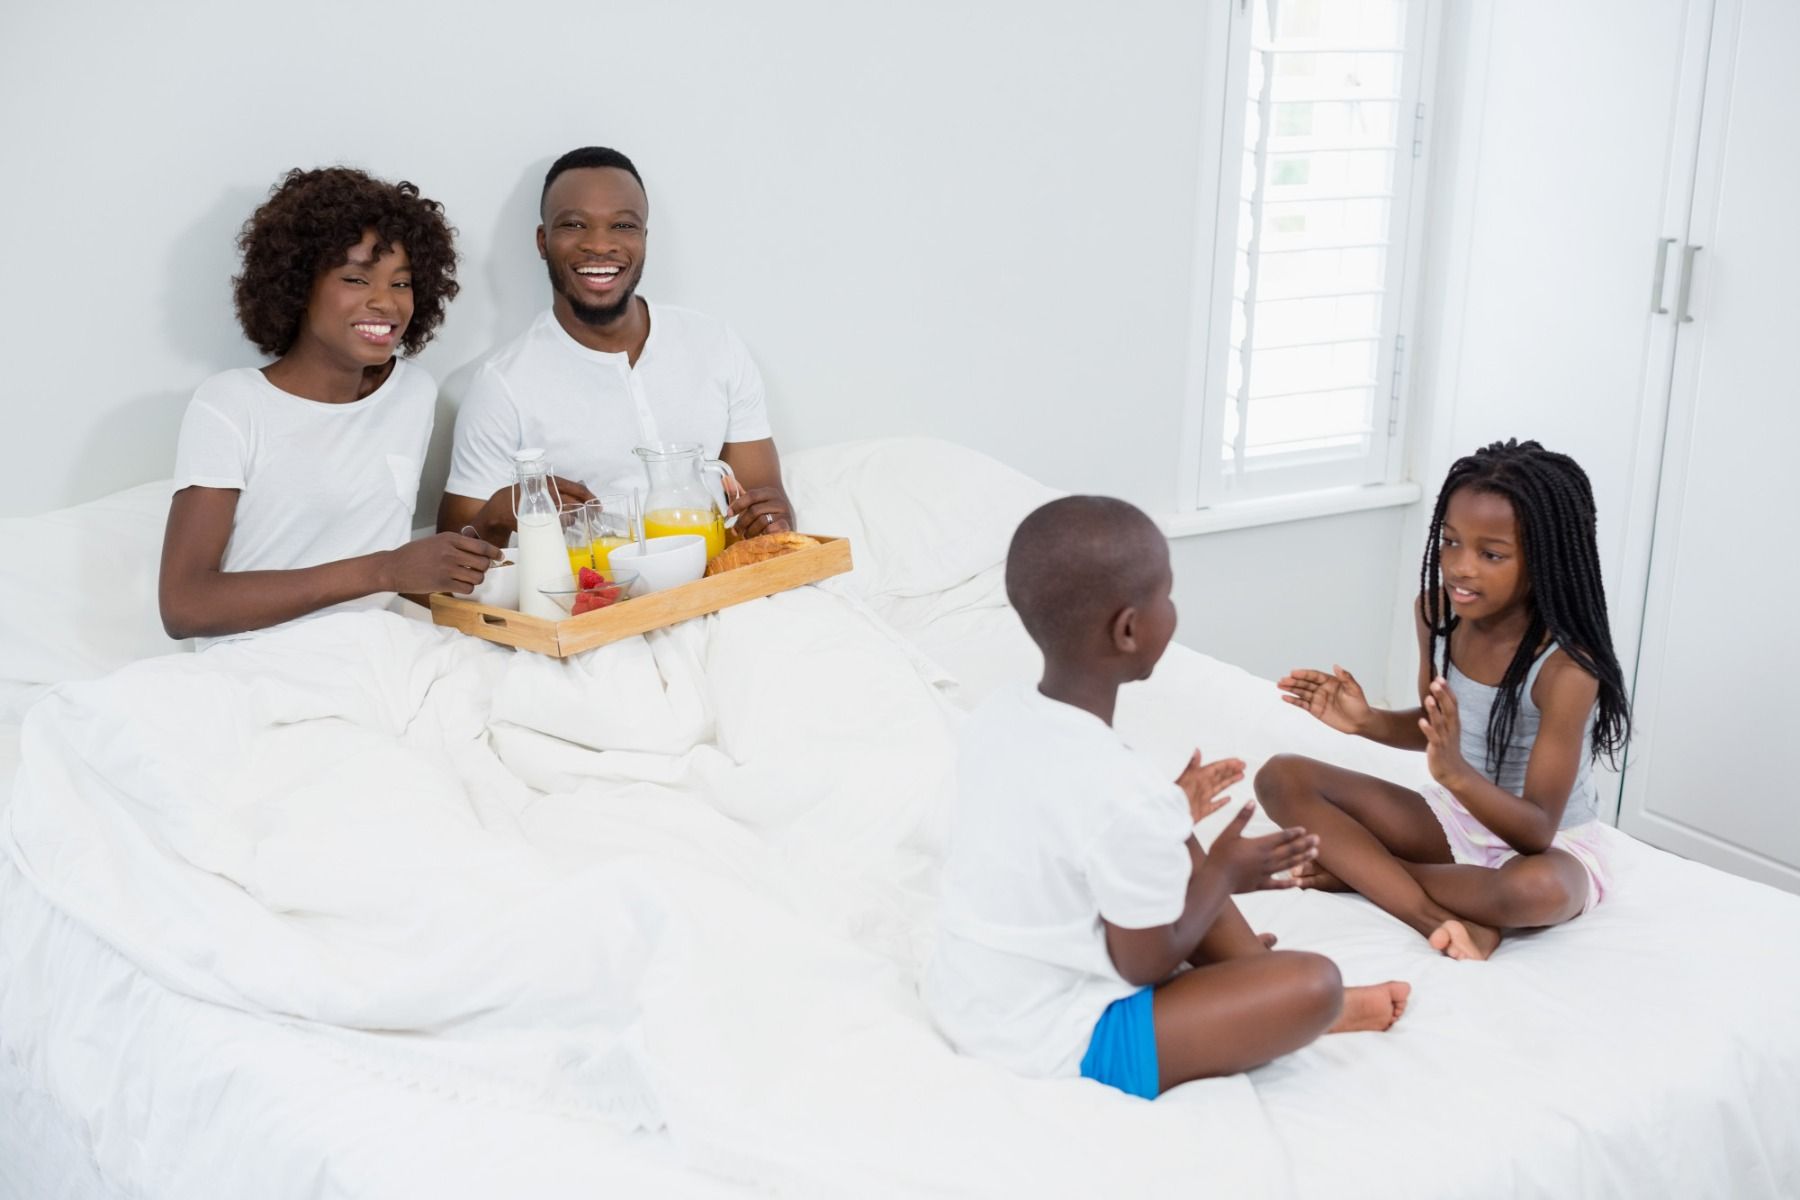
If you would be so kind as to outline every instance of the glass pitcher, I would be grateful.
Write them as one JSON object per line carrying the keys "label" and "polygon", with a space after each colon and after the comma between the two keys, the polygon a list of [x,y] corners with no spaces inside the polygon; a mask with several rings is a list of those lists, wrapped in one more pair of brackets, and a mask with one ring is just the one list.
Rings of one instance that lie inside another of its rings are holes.
{"label": "glass pitcher", "polygon": [[[724,548],[726,521],[717,499],[722,495],[724,477],[732,474],[729,464],[706,457],[698,443],[654,443],[635,447],[634,452],[643,462],[648,479],[648,490],[642,503],[642,524],[645,538],[682,534],[700,534],[706,539],[706,550],[709,560]],[[716,485],[708,481],[708,476],[716,477]]]}

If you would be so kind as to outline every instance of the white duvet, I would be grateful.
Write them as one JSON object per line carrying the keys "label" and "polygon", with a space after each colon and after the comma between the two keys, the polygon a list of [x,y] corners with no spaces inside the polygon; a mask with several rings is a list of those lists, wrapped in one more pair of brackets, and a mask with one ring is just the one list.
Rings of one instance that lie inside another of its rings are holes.
{"label": "white duvet", "polygon": [[[11,862],[0,889],[0,1039],[87,1129],[99,1173],[126,1195],[297,1196],[772,1192],[787,1195],[1131,1195],[1171,1189],[1221,1195],[1794,1195],[1800,1183],[1800,901],[1614,838],[1618,897],[1570,926],[1508,942],[1490,964],[1453,964],[1358,898],[1293,893],[1246,898],[1256,925],[1338,958],[1351,982],[1410,978],[1414,1005],[1395,1032],[1334,1037],[1250,1075],[1192,1085],[1149,1105],[1082,1081],[1023,1081],[948,1051],[917,1003],[959,706],[1002,679],[1028,677],[1036,659],[998,592],[1005,514],[963,546],[978,562],[898,565],[931,530],[840,505],[833,529],[854,535],[860,568],[848,586],[803,589],[557,663],[382,614],[342,615],[62,688],[31,711],[2,839]],[[1152,679],[1122,696],[1120,731],[1174,772],[1191,747],[1260,759],[1293,748],[1408,780],[1417,760],[1333,735],[1279,704],[1267,683],[1177,646]],[[857,465],[842,451],[815,470],[812,511],[830,511],[832,472]],[[58,954],[93,965],[59,983]]]}

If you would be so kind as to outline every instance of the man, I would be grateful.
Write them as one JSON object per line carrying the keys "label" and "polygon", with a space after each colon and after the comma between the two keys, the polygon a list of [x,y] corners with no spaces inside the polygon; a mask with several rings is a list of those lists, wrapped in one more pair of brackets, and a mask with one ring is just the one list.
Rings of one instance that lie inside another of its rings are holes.
{"label": "man", "polygon": [[525,447],[544,447],[565,498],[588,499],[593,491],[643,490],[644,472],[631,450],[639,444],[693,442],[730,465],[742,490],[728,502],[741,537],[792,529],[792,518],[767,417],[762,379],[744,344],[721,321],[686,309],[651,303],[636,294],[646,258],[648,203],[640,174],[626,156],[612,149],[590,146],[564,154],[548,170],[541,198],[537,245],[553,290],[552,305],[526,331],[479,362],[457,416],[450,474],[437,518],[440,531],[471,527],[493,544],[504,544],[512,528],[513,453]]}

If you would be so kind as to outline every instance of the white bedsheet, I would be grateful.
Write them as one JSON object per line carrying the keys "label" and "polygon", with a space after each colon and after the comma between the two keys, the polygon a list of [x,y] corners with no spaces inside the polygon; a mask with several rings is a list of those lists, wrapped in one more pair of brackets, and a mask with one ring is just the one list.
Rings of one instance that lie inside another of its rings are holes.
{"label": "white bedsheet", "polygon": [[[1338,960],[1349,983],[1404,978],[1415,984],[1410,1011],[1389,1034],[1328,1038],[1250,1075],[1300,1196],[1736,1196],[1800,1196],[1800,898],[1677,858],[1608,828],[1605,844],[1616,887],[1593,913],[1557,929],[1513,937],[1488,964],[1455,963],[1431,952],[1413,932],[1358,897],[1306,892],[1265,893],[1238,898],[1257,928],[1276,931],[1288,947],[1322,950]],[[1122,692],[1117,725],[1137,749],[1160,758],[1173,776],[1196,743],[1209,758],[1240,755],[1253,771],[1274,752],[1305,752],[1416,787],[1428,779],[1421,757],[1338,735],[1277,700],[1273,683],[1175,646],[1150,681]],[[997,568],[940,597],[877,602],[877,608],[965,687],[966,704],[1007,678],[1032,677],[1042,660],[1006,607]],[[1229,808],[1209,820],[1206,833],[1230,818]]]}
{"label": "white bedsheet", "polygon": [[[1245,897],[1256,925],[1339,959],[1349,980],[1412,979],[1413,1008],[1394,1032],[1333,1037],[1250,1075],[1187,1086],[1149,1106],[1083,1081],[1027,1082],[952,1055],[926,1026],[911,987],[929,936],[930,881],[956,707],[1037,665],[990,568],[926,595],[870,597],[878,621],[848,597],[808,588],[559,665],[374,615],[325,620],[245,649],[141,666],[51,698],[32,715],[33,771],[3,815],[8,852],[0,857],[0,1064],[34,1107],[0,1126],[0,1195],[267,1196],[1134,1194],[1189,1187],[1222,1196],[1784,1196],[1800,1191],[1800,900],[1612,837],[1616,892],[1590,917],[1505,944],[1491,964],[1451,964],[1361,899],[1304,893]],[[1267,683],[1176,646],[1151,680],[1121,696],[1120,730],[1174,772],[1193,745],[1252,762],[1287,748],[1416,781],[1417,758],[1335,736],[1277,701]]]}

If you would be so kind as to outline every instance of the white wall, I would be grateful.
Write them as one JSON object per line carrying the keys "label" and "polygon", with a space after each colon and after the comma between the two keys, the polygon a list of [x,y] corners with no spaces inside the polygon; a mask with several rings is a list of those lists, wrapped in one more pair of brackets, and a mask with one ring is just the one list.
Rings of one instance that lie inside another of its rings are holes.
{"label": "white wall", "polygon": [[[521,326],[547,297],[531,241],[541,171],[558,152],[588,142],[624,148],[645,172],[653,207],[646,293],[725,315],[755,350],[768,381],[779,443],[790,448],[887,433],[930,433],[971,443],[1062,487],[1122,494],[1158,514],[1174,511],[1194,253],[1203,13],[1187,0],[862,4],[815,0],[674,0],[656,5],[504,6],[457,0],[424,6],[75,2],[0,10],[0,378],[11,434],[0,447],[0,514],[47,510],[166,473],[185,397],[211,371],[256,360],[230,316],[234,231],[285,168],[343,161],[414,182],[445,204],[461,235],[463,293],[422,363],[442,379]],[[1391,578],[1401,515],[1385,511],[1176,542],[1183,638],[1269,673],[1298,661],[1379,661],[1387,643],[1386,595],[1302,599],[1295,579]],[[451,380],[427,488],[441,480]]]}

